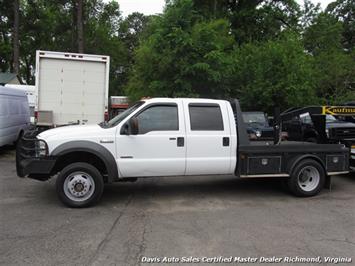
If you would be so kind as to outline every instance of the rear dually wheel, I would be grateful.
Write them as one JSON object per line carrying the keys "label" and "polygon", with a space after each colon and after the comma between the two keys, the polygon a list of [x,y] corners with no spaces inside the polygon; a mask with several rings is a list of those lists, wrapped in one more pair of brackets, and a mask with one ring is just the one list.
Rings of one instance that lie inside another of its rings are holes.
{"label": "rear dually wheel", "polygon": [[303,197],[307,197],[317,195],[322,189],[324,185],[325,181],[325,171],[321,164],[316,161],[312,159],[303,160],[296,165],[291,174],[291,176],[288,181],[288,186],[292,193],[298,196]]}

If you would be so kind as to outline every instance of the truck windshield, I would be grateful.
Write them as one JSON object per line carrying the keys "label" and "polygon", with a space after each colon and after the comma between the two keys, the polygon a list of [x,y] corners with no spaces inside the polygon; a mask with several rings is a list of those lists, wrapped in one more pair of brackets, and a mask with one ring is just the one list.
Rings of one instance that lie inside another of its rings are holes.
{"label": "truck windshield", "polygon": [[109,121],[104,123],[100,123],[99,125],[104,128],[109,128],[113,127],[117,125],[128,116],[132,113],[144,103],[144,101],[141,101],[137,102],[123,112],[119,114]]}
{"label": "truck windshield", "polygon": [[265,125],[269,124],[268,123],[265,117],[264,113],[244,113],[242,114],[244,122],[250,124],[255,123]]}
{"label": "truck windshield", "polygon": [[329,123],[333,122],[337,122],[337,120],[334,116],[330,115],[326,115],[326,122]]}

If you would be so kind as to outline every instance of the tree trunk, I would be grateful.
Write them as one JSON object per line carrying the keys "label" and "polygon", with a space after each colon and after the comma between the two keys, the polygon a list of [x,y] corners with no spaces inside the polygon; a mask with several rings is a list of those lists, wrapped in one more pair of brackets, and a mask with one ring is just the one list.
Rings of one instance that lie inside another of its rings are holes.
{"label": "tree trunk", "polygon": [[214,0],[214,4],[213,9],[214,18],[217,18],[217,0]]}
{"label": "tree trunk", "polygon": [[14,0],[13,5],[14,3],[14,16],[13,35],[13,69],[14,73],[18,74],[19,72],[19,0]]}
{"label": "tree trunk", "polygon": [[78,41],[78,51],[79,53],[83,53],[84,51],[84,46],[83,27],[83,0],[77,0],[77,23]]}

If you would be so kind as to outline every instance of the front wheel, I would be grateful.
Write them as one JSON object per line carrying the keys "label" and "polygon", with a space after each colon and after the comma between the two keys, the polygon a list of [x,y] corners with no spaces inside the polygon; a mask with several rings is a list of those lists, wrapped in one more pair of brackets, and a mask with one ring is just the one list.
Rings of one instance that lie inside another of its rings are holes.
{"label": "front wheel", "polygon": [[74,163],[65,167],[60,173],[57,178],[56,184],[56,188],[59,199],[66,205],[70,207],[77,207],[75,208],[87,207],[97,202],[100,198],[103,192],[104,185],[103,178],[99,171],[93,166],[89,164],[85,163]]}
{"label": "front wheel", "polygon": [[292,193],[297,196],[304,197],[308,197],[316,195],[321,191],[324,185],[325,181],[325,172],[321,164],[316,161],[311,159],[307,159],[302,161],[298,163],[292,172],[290,177],[288,181],[288,186]]}

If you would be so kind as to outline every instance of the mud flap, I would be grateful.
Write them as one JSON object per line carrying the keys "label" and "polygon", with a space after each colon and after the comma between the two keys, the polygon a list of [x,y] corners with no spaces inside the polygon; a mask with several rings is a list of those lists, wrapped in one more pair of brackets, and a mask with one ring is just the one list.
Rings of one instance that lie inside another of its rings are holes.
{"label": "mud flap", "polygon": [[330,192],[331,190],[331,176],[329,176],[327,175],[325,180],[324,187],[325,188],[329,190]]}

